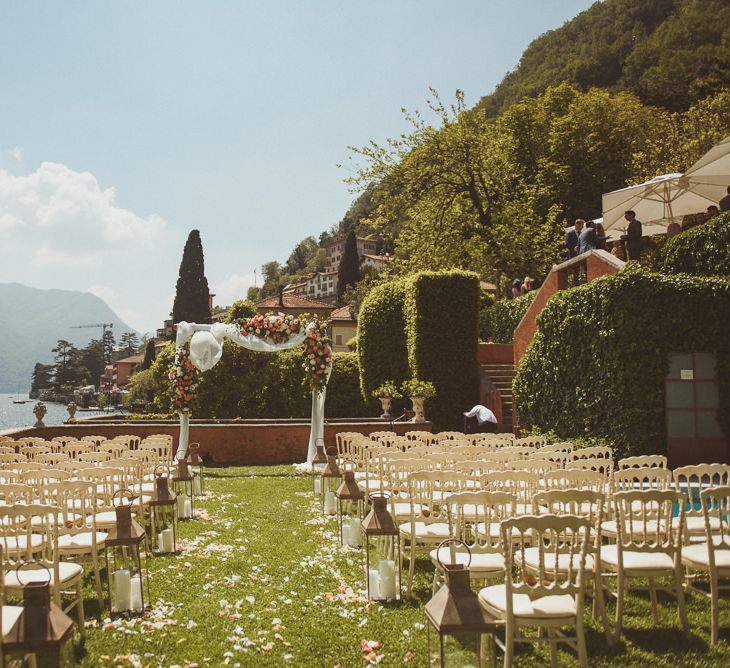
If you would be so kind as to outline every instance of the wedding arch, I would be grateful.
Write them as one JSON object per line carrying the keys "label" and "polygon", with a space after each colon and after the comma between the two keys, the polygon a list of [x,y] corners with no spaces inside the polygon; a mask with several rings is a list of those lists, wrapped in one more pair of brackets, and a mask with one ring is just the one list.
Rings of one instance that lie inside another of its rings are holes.
{"label": "wedding arch", "polygon": [[326,333],[325,323],[315,319],[309,320],[290,315],[270,314],[253,316],[240,325],[231,323],[198,324],[182,321],[176,324],[176,351],[174,365],[169,375],[176,409],[179,415],[180,430],[176,459],[183,459],[187,454],[191,405],[195,398],[199,372],[204,372],[212,368],[220,360],[223,350],[223,342],[226,338],[238,345],[253,351],[266,352],[281,352],[295,347],[303,343],[305,352],[302,364],[312,393],[311,425],[307,456],[307,462],[311,462],[316,450],[317,440],[324,437],[324,408],[327,384],[332,369],[332,348]]}

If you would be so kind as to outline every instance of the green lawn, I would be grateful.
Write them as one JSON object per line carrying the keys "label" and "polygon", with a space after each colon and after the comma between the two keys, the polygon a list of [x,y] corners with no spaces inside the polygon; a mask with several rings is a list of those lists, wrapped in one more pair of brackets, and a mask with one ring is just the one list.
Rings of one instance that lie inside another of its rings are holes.
{"label": "green lawn", "polygon": [[[209,470],[208,495],[201,504],[203,518],[181,524],[182,550],[177,556],[151,558],[150,563],[154,609],[141,618],[111,621],[105,616],[93,617],[98,612],[91,586],[87,589],[88,636],[84,649],[76,648],[81,666],[299,666],[365,666],[368,660],[386,665],[427,665],[423,606],[430,596],[431,570],[427,557],[418,566],[415,599],[396,605],[367,604],[363,599],[360,550],[339,548],[336,519],[323,519],[312,500],[309,478],[293,475],[292,467],[246,467]],[[695,595],[687,600],[693,636],[689,641],[680,634],[672,599],[661,598],[661,627],[654,628],[648,598],[632,595],[628,606],[622,645],[610,650],[600,629],[590,622],[588,637],[591,665],[693,666],[730,665],[730,600],[723,600],[720,619],[722,642],[710,649],[708,601]],[[517,666],[550,665],[547,649],[518,648]],[[468,647],[453,645],[456,660],[449,665],[476,664]],[[567,650],[559,652],[560,665],[577,665],[576,656]],[[363,653],[362,641],[378,643],[371,654]]]}

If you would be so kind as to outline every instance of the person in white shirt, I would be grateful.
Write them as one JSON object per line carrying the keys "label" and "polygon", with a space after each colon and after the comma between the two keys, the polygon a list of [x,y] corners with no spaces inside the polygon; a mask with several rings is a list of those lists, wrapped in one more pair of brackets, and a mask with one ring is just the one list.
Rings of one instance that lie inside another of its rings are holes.
{"label": "person in white shirt", "polygon": [[482,405],[476,405],[469,411],[464,413],[465,421],[465,433],[495,433],[497,429],[497,419],[494,413],[488,408]]}

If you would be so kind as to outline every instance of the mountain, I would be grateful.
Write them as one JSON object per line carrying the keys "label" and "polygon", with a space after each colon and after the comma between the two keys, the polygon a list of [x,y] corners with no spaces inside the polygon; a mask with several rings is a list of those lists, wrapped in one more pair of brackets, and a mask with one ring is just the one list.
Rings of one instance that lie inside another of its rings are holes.
{"label": "mountain", "polygon": [[523,97],[536,97],[548,88],[566,82],[583,91],[596,87],[634,92],[644,103],[676,111],[685,110],[694,102],[727,86],[730,75],[730,2],[726,0],[606,0],[594,4],[558,29],[547,32],[533,41],[524,52],[517,67],[507,75],[491,94],[482,98],[478,105],[494,116]]}
{"label": "mountain", "polygon": [[51,363],[53,359],[51,350],[59,339],[65,339],[78,347],[85,347],[92,338],[101,339],[101,328],[74,329],[73,326],[101,323],[112,323],[116,339],[124,332],[135,331],[117,316],[102,299],[90,293],[52,289],[46,290],[37,289],[15,283],[0,283],[0,310],[2,326],[0,330],[0,392],[16,392],[27,393],[30,386],[32,371],[36,362]]}

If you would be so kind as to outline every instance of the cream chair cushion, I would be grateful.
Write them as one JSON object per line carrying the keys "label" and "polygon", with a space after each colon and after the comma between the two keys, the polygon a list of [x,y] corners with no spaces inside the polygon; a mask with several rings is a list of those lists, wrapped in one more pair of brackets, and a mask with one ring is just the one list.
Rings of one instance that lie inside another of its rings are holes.
{"label": "cream chair cushion", "polygon": [[[527,594],[513,594],[513,612],[515,617],[532,618],[568,618],[575,617],[577,613],[575,599],[569,595],[550,595],[531,600]],[[507,609],[506,585],[499,584],[486,587],[480,590],[478,597],[481,604],[487,611],[500,617],[504,617]]]}
{"label": "cream chair cushion", "polygon": [[[674,561],[670,555],[662,552],[645,552],[623,551],[623,560],[624,570],[629,571],[645,571],[650,572],[663,571],[672,572],[674,569]],[[619,568],[618,545],[601,545],[600,557],[601,561],[615,568]]]}
{"label": "cream chair cushion", "polygon": [[472,577],[478,577],[478,573],[493,572],[498,572],[503,573],[504,569],[504,556],[499,553],[489,553],[471,552],[471,562],[469,553],[457,551],[452,557],[449,546],[445,546],[438,549],[432,550],[429,554],[434,565],[438,567],[439,559],[441,563],[447,564],[454,563],[468,565],[468,569]]}

